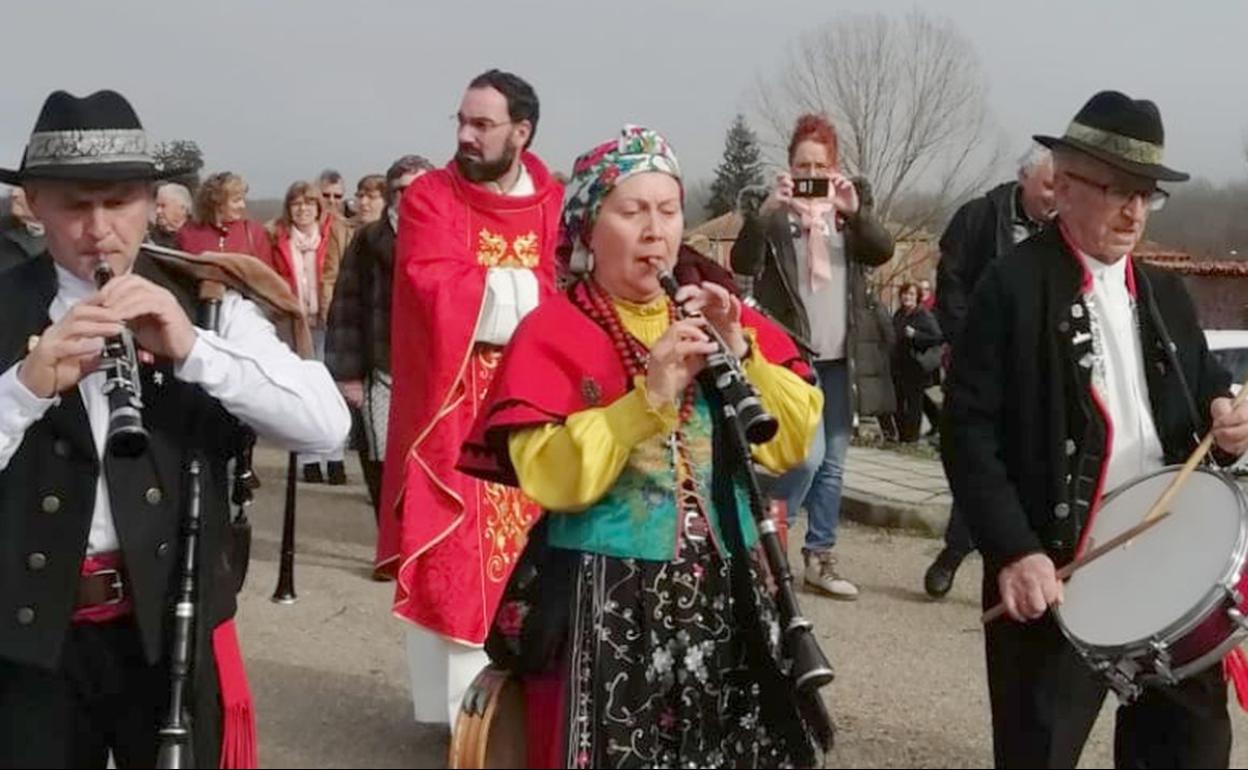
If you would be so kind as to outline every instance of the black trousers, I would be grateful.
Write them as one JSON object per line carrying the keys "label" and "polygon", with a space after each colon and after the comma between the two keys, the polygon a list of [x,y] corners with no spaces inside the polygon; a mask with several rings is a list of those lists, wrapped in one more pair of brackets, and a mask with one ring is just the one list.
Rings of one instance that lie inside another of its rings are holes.
{"label": "black trousers", "polygon": [[950,515],[944,537],[947,549],[963,556],[969,555],[975,548],[970,531],[965,522],[955,499],[951,507]]}
{"label": "black trousers", "polygon": [[894,374],[894,386],[897,405],[896,417],[900,442],[913,442],[919,440],[923,413],[924,382],[901,374]]}
{"label": "black trousers", "polygon": [[352,440],[357,450],[362,471],[374,511],[375,521],[379,521],[379,508],[384,458],[374,458],[366,433],[364,422],[364,416],[361,410],[351,407],[350,411],[352,418]]}
{"label": "black trousers", "polygon": [[[992,709],[995,766],[999,768],[1074,768],[1108,691],[1105,683],[1093,674],[1050,616],[1027,625],[1001,619],[985,628],[989,684]],[[1231,737],[1226,688],[1220,664],[1174,687],[1150,688],[1133,704],[1117,708],[1114,748],[1116,768],[1226,768],[1229,764]]]}
{"label": "black trousers", "polygon": [[941,422],[941,412],[940,407],[930,395],[928,395],[925,388],[922,397],[922,409],[923,413],[927,418],[931,426],[930,431],[933,434],[938,433]]}
{"label": "black trousers", "polygon": [[[170,688],[167,664],[149,665],[145,660],[137,630],[129,617],[105,624],[73,624],[66,640],[60,668],[54,671],[0,661],[0,768],[106,768],[111,750],[117,768],[150,768],[155,766],[158,749],[158,732],[167,711]],[[196,767],[216,768],[219,764],[221,717],[212,660],[198,680],[207,684],[196,691],[193,727]]]}

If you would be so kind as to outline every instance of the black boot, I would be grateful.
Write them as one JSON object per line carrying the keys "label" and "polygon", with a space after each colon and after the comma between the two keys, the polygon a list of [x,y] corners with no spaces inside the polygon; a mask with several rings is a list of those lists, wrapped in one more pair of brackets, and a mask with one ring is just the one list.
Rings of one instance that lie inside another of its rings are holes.
{"label": "black boot", "polygon": [[303,467],[303,474],[304,482],[314,484],[324,483],[325,480],[319,463],[305,463]]}
{"label": "black boot", "polygon": [[957,571],[966,555],[946,547],[940,553],[925,574],[924,584],[927,594],[933,598],[943,598],[951,589]]}
{"label": "black boot", "polygon": [[347,477],[345,471],[345,465],[343,461],[330,461],[327,463],[328,475],[328,484],[338,486],[347,484]]}

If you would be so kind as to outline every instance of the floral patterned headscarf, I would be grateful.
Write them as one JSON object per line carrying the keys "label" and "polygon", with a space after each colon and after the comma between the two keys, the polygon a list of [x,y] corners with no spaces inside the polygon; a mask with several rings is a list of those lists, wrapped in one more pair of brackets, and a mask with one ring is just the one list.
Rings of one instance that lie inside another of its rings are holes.
{"label": "floral patterned headscarf", "polygon": [[681,178],[678,162],[669,144],[658,132],[640,126],[626,125],[618,138],[603,143],[578,158],[574,165],[572,178],[567,183],[562,217],[561,238],[557,253],[565,268],[573,274],[584,274],[592,269],[589,241],[593,227],[604,200],[616,185],[633,175],[648,172],[668,173],[679,182]]}

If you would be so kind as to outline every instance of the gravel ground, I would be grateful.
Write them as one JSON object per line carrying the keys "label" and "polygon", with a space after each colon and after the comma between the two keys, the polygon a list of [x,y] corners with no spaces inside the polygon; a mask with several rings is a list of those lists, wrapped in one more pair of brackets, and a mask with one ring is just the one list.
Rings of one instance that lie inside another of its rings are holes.
{"label": "gravel ground", "polygon": [[[445,761],[448,731],[411,722],[407,670],[402,651],[403,625],[388,614],[393,587],[369,579],[375,529],[362,486],[333,487],[300,485],[296,605],[280,606],[268,601],[276,583],[286,455],[263,449],[257,459],[264,485],[252,515],[256,531],[251,572],[240,602],[239,624],[259,717],[261,764],[267,767],[440,767]],[[839,676],[825,692],[839,727],[838,744],[828,758],[829,767],[982,767],[991,764],[989,717],[978,614],[979,561],[973,557],[964,567],[950,596],[943,602],[929,602],[921,589],[922,573],[939,548],[938,541],[846,523],[838,548],[841,571],[861,586],[861,600],[848,604],[801,593],[804,611],[813,621]],[[1107,704],[1084,754],[1082,767],[1111,767],[1112,698]],[[1237,740],[1231,765],[1248,768],[1247,719],[1236,709],[1233,717]],[[792,539],[795,560],[800,528]],[[357,469],[350,468],[353,482],[361,480]]]}

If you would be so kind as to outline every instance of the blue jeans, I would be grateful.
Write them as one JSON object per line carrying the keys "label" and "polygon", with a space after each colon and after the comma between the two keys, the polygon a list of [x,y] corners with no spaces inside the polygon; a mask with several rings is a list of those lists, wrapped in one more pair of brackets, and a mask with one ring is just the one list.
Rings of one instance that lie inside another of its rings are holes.
{"label": "blue jeans", "polygon": [[844,468],[852,424],[849,397],[848,368],[844,360],[815,362],[815,371],[825,398],[821,423],[806,460],[777,479],[769,491],[772,498],[785,500],[790,524],[794,519],[803,504],[808,511],[809,523],[804,546],[805,551],[827,551],[835,545],[839,522]]}

